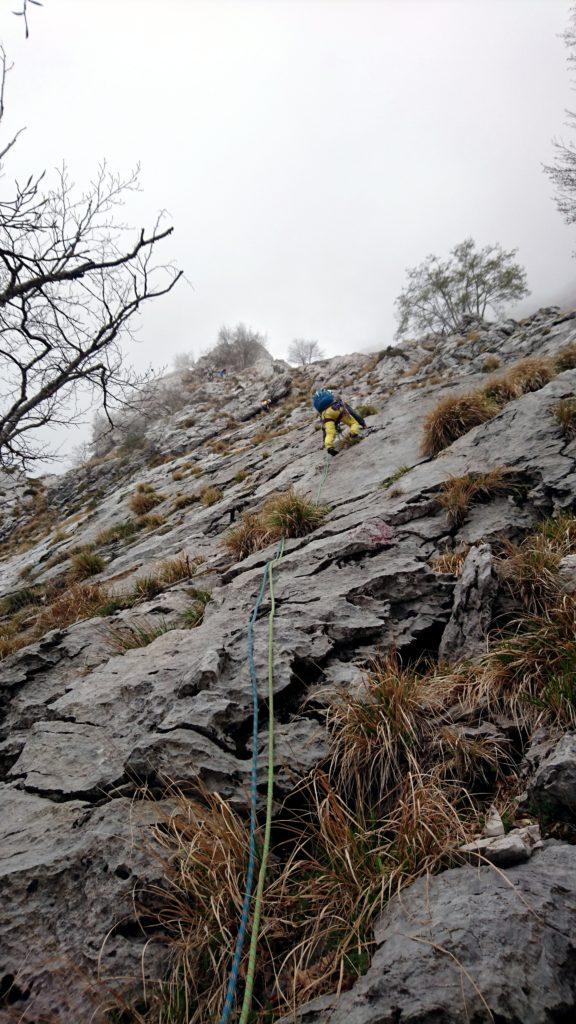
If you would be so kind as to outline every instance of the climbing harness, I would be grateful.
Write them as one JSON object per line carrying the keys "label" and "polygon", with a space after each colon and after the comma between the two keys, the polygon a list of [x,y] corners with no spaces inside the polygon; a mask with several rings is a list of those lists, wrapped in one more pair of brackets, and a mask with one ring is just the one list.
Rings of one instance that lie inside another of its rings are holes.
{"label": "climbing harness", "polygon": [[[270,845],[272,818],[274,778],[274,697],[273,654],[275,603],[273,570],[283,557],[285,540],[281,538],[274,554],[265,564],[258,594],[248,625],[248,658],[253,708],[252,751],[250,805],[249,852],[244,895],[240,921],[225,999],[220,1018],[219,1024],[227,1024],[234,1006],[240,966],[248,925],[256,856],[258,735],[259,703],[254,655],[254,627],[268,583],[270,595],[270,607],[268,622],[268,761],[265,828],[254,907],[247,973],[239,1024],[246,1024],[250,1013],[255,974],[257,945]],[[326,453],[322,475],[316,495],[318,501],[330,468],[330,457]]]}

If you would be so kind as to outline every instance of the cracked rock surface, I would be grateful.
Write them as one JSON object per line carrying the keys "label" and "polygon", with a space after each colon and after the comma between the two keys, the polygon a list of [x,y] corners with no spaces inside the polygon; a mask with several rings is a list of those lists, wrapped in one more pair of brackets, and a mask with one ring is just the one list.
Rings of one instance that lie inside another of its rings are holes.
{"label": "cracked rock surface", "polygon": [[568,1020],[576,1001],[576,974],[573,966],[575,925],[576,847],[550,841],[544,849],[535,852],[530,860],[502,873],[489,866],[452,869],[430,879],[421,879],[389,903],[376,928],[376,950],[367,974],[337,1000],[322,996],[300,1009],[296,1019],[307,1024],[462,1024],[492,1020],[528,1024]]}
{"label": "cracked rock surface", "polygon": [[[190,408],[150,427],[144,447],[128,455],[114,449],[81,469],[44,481],[52,522],[23,545],[9,539],[33,514],[25,480],[12,475],[0,484],[5,493],[0,596],[64,578],[72,549],[97,542],[106,567],[91,580],[121,594],[171,557],[203,558],[194,576],[133,607],[53,630],[1,661],[0,889],[4,911],[0,927],[0,1023],[8,1024],[17,1012],[29,1024],[50,1014],[63,1024],[102,1020],[95,990],[107,985],[124,992],[139,982],[144,938],[130,894],[157,881],[161,866],[150,850],[149,825],[168,812],[167,783],[193,794],[200,783],[246,813],[249,789],[252,720],[245,632],[271,547],[236,562],[222,544],[233,520],[289,486],[315,497],[323,468],[322,442],[310,409],[310,392],[321,383],[342,391],[352,405],[368,401],[377,407],[366,439],[334,458],[320,498],[331,509],[323,525],[308,537],[288,540],[275,576],[276,607],[274,676],[277,719],[277,800],[281,800],[326,753],[326,738],[310,697],[327,687],[358,687],[362,669],[378,652],[395,647],[411,659],[439,651],[449,660],[480,649],[493,616],[492,543],[505,538],[517,539],[541,517],[575,505],[576,441],[567,441],[551,411],[556,401],[576,394],[576,370],[566,370],[544,387],[507,405],[494,419],[470,431],[433,460],[421,456],[422,422],[443,397],[486,382],[481,368],[487,353],[498,354],[504,368],[522,356],[551,353],[576,340],[576,320],[552,308],[522,322],[490,325],[470,339],[446,339],[424,369],[413,369],[429,352],[416,342],[379,360],[361,353],[313,364],[304,376],[278,362],[264,364],[230,380],[190,383]],[[486,963],[497,956],[505,930],[538,929],[512,895],[525,885],[546,917],[560,900],[552,884],[573,895],[572,848],[549,847],[508,873],[512,884],[499,884],[492,869],[467,867],[431,880],[440,922],[445,898],[454,923],[467,899],[475,901],[474,928],[486,943]],[[382,977],[396,978],[404,994],[401,1018],[390,1002],[343,996],[333,1022],[352,1012],[364,1021],[464,1021],[466,1017],[417,1016],[419,1004],[432,1008],[442,982],[459,994],[461,978],[447,958],[416,942],[399,955],[399,942],[383,941],[364,985],[383,986]],[[545,972],[557,977],[562,999],[575,995],[561,965],[568,940],[543,929],[545,955],[541,965],[528,958],[523,969],[537,1008],[530,1017],[520,989],[521,967],[505,967],[494,1005],[503,1022],[561,1020],[546,1015]],[[452,477],[502,466],[524,485],[517,493],[477,504],[456,527],[438,502],[441,486]],[[156,489],[158,523],[122,539],[97,541],[103,531],[127,522],[137,484]],[[424,894],[407,890],[381,925],[381,937],[410,924]],[[261,699],[267,694],[267,598],[255,629],[255,659]],[[148,645],[118,653],[110,635],[134,627],[161,631]],[[434,569],[436,555],[471,545],[461,579]],[[201,626],[186,629],[185,613],[194,602],[194,587],[212,593]],[[144,969],[160,974],[167,955],[161,941],[153,939]],[[259,744],[261,794],[264,790],[266,733],[263,714]],[[505,1004],[506,984],[523,1012],[515,1018]],[[207,485],[222,495],[208,507],[198,497]],[[496,895],[485,911],[475,888],[487,894],[492,883]],[[275,388],[272,411],[260,413],[260,401]],[[470,1007],[476,996],[464,986]]]}

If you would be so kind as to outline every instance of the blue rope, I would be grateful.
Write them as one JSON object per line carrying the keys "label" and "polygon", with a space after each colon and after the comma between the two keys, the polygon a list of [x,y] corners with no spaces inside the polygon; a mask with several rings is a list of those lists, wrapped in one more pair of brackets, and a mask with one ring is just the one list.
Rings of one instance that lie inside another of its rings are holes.
{"label": "blue rope", "polygon": [[240,965],[247,930],[253,885],[256,854],[255,836],[257,821],[257,798],[258,720],[259,702],[254,654],[254,626],[265,593],[268,576],[269,563],[276,560],[281,550],[281,540],[273,558],[265,563],[259,591],[252,613],[249,620],[247,638],[249,668],[251,685],[253,712],[251,784],[250,806],[249,854],[246,878],[246,884],[240,921],[225,999],[219,1024],[227,1024],[234,1004]]}
{"label": "blue rope", "polygon": [[[251,784],[250,807],[249,854],[241,916],[225,999],[220,1018],[219,1024],[228,1024],[234,1004],[242,955],[248,924],[254,877],[256,854],[257,798],[258,717],[259,705],[256,671],[254,657],[254,626],[265,593],[270,564],[278,560],[282,554],[284,542],[283,537],[279,543],[273,558],[267,561],[264,567],[259,592],[249,621],[247,637],[248,657],[252,696],[253,714]],[[317,503],[329,472],[331,457],[326,453],[322,475],[316,496]]]}

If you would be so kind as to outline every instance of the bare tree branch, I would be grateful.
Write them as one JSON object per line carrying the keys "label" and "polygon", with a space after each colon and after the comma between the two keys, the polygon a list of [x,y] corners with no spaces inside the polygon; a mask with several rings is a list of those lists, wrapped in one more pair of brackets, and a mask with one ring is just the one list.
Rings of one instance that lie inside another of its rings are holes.
{"label": "bare tree branch", "polygon": [[317,340],[307,340],[302,338],[300,339],[294,339],[291,343],[288,350],[288,360],[303,366],[309,365],[312,362],[323,358],[324,354]]}
{"label": "bare tree branch", "polygon": [[43,5],[41,0],[22,0],[22,9],[11,12],[15,15],[23,18],[25,29],[25,39],[29,38],[28,9],[28,4],[41,7]]}
{"label": "bare tree branch", "polygon": [[[145,302],[169,293],[183,274],[170,264],[156,263],[157,246],[173,233],[159,218],[150,231],[142,228],[129,244],[126,227],[117,216],[128,194],[138,188],[138,168],[125,178],[109,171],[104,162],[87,188],[81,192],[70,180],[65,166],[59,171],[53,186],[45,186],[43,174],[29,176],[23,184],[16,182],[12,198],[0,200],[0,463],[25,465],[40,456],[34,433],[47,424],[73,420],[80,412],[69,412],[79,387],[99,396],[106,415],[111,421],[114,408],[126,403],[138,384],[149,379],[149,374],[138,375],[125,366],[121,342],[134,336],[134,321]],[[3,117],[6,76],[11,67],[0,49],[0,123]],[[7,154],[15,139],[0,151]]]}

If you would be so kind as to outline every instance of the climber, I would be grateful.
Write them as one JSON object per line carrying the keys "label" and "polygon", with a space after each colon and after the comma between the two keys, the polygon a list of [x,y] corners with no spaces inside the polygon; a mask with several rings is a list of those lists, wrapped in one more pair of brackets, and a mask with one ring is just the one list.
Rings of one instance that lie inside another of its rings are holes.
{"label": "climber", "polygon": [[321,416],[324,438],[324,448],[331,455],[336,455],[338,450],[335,446],[336,434],[341,432],[342,426],[348,427],[349,437],[360,438],[366,426],[364,419],[339,397],[334,395],[331,390],[322,388],[316,391],[313,397],[313,407]]}

